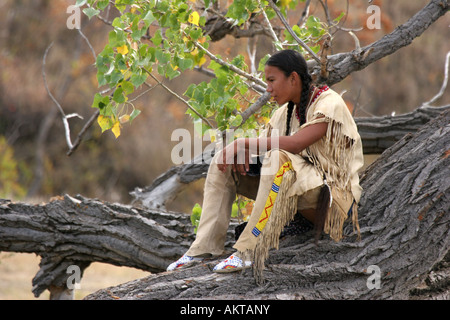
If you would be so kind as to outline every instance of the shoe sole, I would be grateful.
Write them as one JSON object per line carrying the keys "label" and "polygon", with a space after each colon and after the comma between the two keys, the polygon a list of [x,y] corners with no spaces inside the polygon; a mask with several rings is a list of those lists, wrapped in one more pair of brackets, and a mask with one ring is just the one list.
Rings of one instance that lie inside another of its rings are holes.
{"label": "shoe sole", "polygon": [[241,271],[246,269],[250,269],[252,267],[250,266],[246,266],[244,267],[229,268],[217,269],[218,270],[213,270],[213,272],[218,273],[229,273]]}
{"label": "shoe sole", "polygon": [[199,261],[194,261],[188,262],[184,264],[179,266],[172,270],[166,270],[166,272],[173,272],[179,270],[184,269],[195,266],[196,265],[203,263],[203,260]]}

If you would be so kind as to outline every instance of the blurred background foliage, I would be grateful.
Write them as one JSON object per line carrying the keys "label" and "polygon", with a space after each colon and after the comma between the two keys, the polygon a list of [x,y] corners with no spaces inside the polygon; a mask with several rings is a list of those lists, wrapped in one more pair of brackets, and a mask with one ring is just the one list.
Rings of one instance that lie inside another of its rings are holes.
{"label": "blurred background foliage", "polygon": [[[169,157],[176,142],[171,142],[172,130],[183,127],[193,132],[192,120],[185,114],[186,107],[159,86],[136,101],[135,105],[142,113],[131,126],[125,125],[119,140],[109,131],[102,134],[99,125],[93,124],[77,151],[68,158],[63,125],[60,115],[45,89],[42,73],[42,61],[46,48],[53,42],[53,46],[47,58],[46,74],[49,87],[67,114],[75,112],[84,117],[85,121],[75,118],[69,120],[73,139],[95,111],[91,108],[93,98],[98,89],[93,57],[89,47],[76,30],[70,30],[65,26],[68,18],[67,7],[75,2],[67,0],[0,0],[0,197],[25,201],[47,201],[52,196],[66,194],[80,194],[109,201],[128,203],[133,199],[129,194],[134,188],[147,186],[158,176],[174,165]],[[439,20],[409,46],[361,71],[355,73],[333,87],[338,92],[346,91],[344,97],[350,108],[355,108],[356,117],[409,112],[432,98],[440,89],[444,76],[444,61],[448,48],[448,33],[449,21],[447,16]],[[344,27],[349,28],[364,28],[356,33],[363,46],[379,39],[419,11],[428,1],[400,1],[376,0],[371,3],[380,6],[382,29],[373,31],[366,27],[368,1],[350,1]],[[100,53],[108,39],[110,27],[97,19],[89,20],[82,14],[82,31],[89,39],[96,53]],[[211,44],[210,51],[220,52],[223,57],[234,57],[240,53],[246,57],[248,39],[237,39],[227,35],[223,40]],[[202,200],[202,181],[199,181],[178,197],[168,209],[190,212],[194,204]],[[164,81],[170,88],[179,94],[184,93],[190,84],[207,80],[205,75],[195,71],[189,71],[172,81]],[[354,41],[347,32],[341,31],[334,35],[332,53],[346,52],[355,49]],[[347,0],[328,0],[331,16],[338,17],[347,7]],[[257,62],[268,52],[268,40],[259,36]],[[320,3],[313,0],[310,13],[326,21]],[[295,22],[301,13],[304,3],[288,14]],[[436,105],[448,103],[450,95],[448,90]]]}

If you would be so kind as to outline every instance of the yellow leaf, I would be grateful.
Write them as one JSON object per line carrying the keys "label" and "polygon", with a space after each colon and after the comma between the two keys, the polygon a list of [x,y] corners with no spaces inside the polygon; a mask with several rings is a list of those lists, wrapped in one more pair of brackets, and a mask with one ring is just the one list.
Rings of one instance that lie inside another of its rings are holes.
{"label": "yellow leaf", "polygon": [[127,45],[123,45],[122,47],[117,47],[117,52],[120,54],[124,55],[128,54],[129,50]]}
{"label": "yellow leaf", "polygon": [[200,60],[197,65],[200,67],[204,64],[206,63],[207,59],[203,56]]}
{"label": "yellow leaf", "polygon": [[216,137],[215,132],[214,134],[212,130],[210,133],[210,140],[211,142],[215,142],[216,141]]}
{"label": "yellow leaf", "polygon": [[266,125],[268,123],[270,119],[266,117],[262,116],[261,118]]}
{"label": "yellow leaf", "polygon": [[194,11],[194,12],[190,14],[189,19],[188,21],[193,24],[199,26],[199,21],[200,17],[198,13],[199,12]]}
{"label": "yellow leaf", "polygon": [[190,54],[194,56],[198,55],[199,52],[197,48],[195,48]]}
{"label": "yellow leaf", "polygon": [[289,6],[289,5],[292,0],[281,0],[281,3],[282,7],[286,7]]}
{"label": "yellow leaf", "polygon": [[120,121],[116,121],[113,126],[112,129],[111,129],[114,134],[116,138],[117,139],[120,135],[121,134]]}
{"label": "yellow leaf", "polygon": [[102,115],[99,115],[97,121],[102,130],[102,133],[111,128],[111,125],[110,118],[106,117]]}

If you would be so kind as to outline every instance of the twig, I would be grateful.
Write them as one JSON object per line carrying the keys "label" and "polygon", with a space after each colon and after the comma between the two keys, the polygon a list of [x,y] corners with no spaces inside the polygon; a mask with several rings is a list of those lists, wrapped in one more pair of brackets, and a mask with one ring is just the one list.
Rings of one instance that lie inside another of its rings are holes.
{"label": "twig", "polygon": [[[98,117],[100,113],[100,110],[97,110],[83,127],[81,131],[78,134],[73,144],[67,153],[67,156],[71,156],[76,150],[80,144],[84,135],[85,135],[87,131],[93,124]],[[89,40],[79,28],[78,31],[80,35],[85,41],[90,49],[93,56],[94,61],[96,61],[97,57],[94,49]],[[109,89],[108,89],[103,92],[100,92],[103,94],[111,90]],[[109,13],[109,6],[108,8],[108,15]]]}
{"label": "twig", "polygon": [[203,121],[211,128],[215,128],[209,121],[209,120],[205,118],[193,107],[189,104],[189,102],[184,99],[164,84],[151,73],[151,72],[144,68],[143,70],[150,76],[161,86],[167,91],[175,97],[182,102],[193,112]]}
{"label": "twig", "polygon": [[[362,27],[354,29],[347,28],[341,27],[339,25],[340,21],[339,23],[333,23],[329,11],[327,1],[325,0],[325,4],[322,0],[318,0],[320,4],[321,4],[323,8],[327,19],[328,27],[331,28],[335,28],[338,30],[346,31],[348,32],[355,31],[360,31],[363,29]],[[346,15],[348,14],[348,0],[347,0],[347,4]]]}
{"label": "twig", "polygon": [[98,117],[100,113],[100,110],[97,110],[91,117],[78,134],[76,139],[74,143],[73,144],[72,148],[67,152],[67,156],[71,156],[73,154],[80,144],[82,140],[82,138],[87,131],[92,125]]}
{"label": "twig", "polygon": [[242,70],[231,64],[224,61],[216,56],[210,52],[200,44],[197,42],[193,42],[195,46],[199,49],[203,51],[213,60],[221,65],[228,67],[231,70],[237,74],[242,76],[253,82],[254,82],[265,88],[267,86],[265,82],[264,82],[260,79]]}
{"label": "twig", "polygon": [[265,92],[260,98],[248,108],[246,110],[241,113],[242,119],[243,119],[241,123],[244,123],[247,119],[248,121],[249,117],[258,111],[270,100],[271,96],[270,92]]}
{"label": "twig", "polygon": [[305,8],[297,24],[299,27],[303,26],[306,20],[306,17],[309,15],[310,5],[311,0],[307,0],[305,4]]}
{"label": "twig", "polygon": [[297,35],[292,29],[289,25],[289,24],[284,17],[278,8],[274,3],[272,0],[268,0],[270,5],[275,12],[286,28],[286,29],[301,47],[302,47],[311,55],[314,60],[320,64],[321,63],[320,59]]}
{"label": "twig", "polygon": [[436,95],[429,101],[424,104],[425,105],[429,105],[433,103],[437,100],[443,95],[448,83],[449,73],[449,65],[450,55],[450,51],[449,51],[446,56],[445,69],[445,74],[443,83],[441,88],[437,95]]}
{"label": "twig", "polygon": [[80,115],[76,114],[72,114],[68,116],[66,116],[60,104],[51,92],[48,86],[45,69],[47,56],[54,43],[52,42],[47,48],[44,55],[43,59],[42,74],[44,82],[45,87],[48,94],[57,107],[62,117],[63,124],[65,129],[65,132],[66,142],[70,150],[71,148],[72,150],[73,146],[71,141],[70,132],[70,127],[68,121],[69,118],[76,116],[82,119],[83,119]]}
{"label": "twig", "polygon": [[269,30],[270,35],[275,43],[279,42],[279,40],[273,29],[273,28],[262,5],[261,6],[261,1],[259,1],[259,5],[263,15],[265,21],[269,29]]}
{"label": "twig", "polygon": [[254,37],[248,39],[247,47],[247,51],[250,61],[251,66],[251,70],[252,74],[256,74],[257,73],[256,58],[256,43],[257,45],[256,37]]}
{"label": "twig", "polygon": [[128,101],[128,103],[131,103],[139,99],[146,94],[154,89],[157,86],[152,86],[146,82],[143,83],[148,87],[148,89],[141,93],[137,96],[131,100]]}

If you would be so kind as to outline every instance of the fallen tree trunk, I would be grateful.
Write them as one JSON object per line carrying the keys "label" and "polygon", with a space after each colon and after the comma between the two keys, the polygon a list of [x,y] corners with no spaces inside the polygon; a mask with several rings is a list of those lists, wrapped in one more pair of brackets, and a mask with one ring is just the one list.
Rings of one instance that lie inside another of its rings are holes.
{"label": "fallen tree trunk", "polygon": [[[310,233],[286,238],[280,245],[280,249],[272,252],[264,272],[266,281],[264,286],[257,286],[250,270],[232,274],[215,274],[211,272],[213,262],[174,272],[154,275],[92,294],[86,299],[109,299],[113,298],[132,299],[240,299],[244,297],[248,299],[408,299],[436,265],[444,263],[448,270],[450,243],[449,189],[450,147],[450,112],[446,111],[415,134],[409,134],[385,152],[364,174],[361,181],[364,191],[360,207],[361,241],[357,242],[349,224],[345,229],[348,236],[341,243],[335,243],[325,237],[316,247]],[[444,276],[443,297],[448,297],[449,285],[448,271]]]}
{"label": "fallen tree trunk", "polygon": [[[381,154],[407,134],[415,132],[430,120],[435,118],[442,112],[450,109],[450,105],[439,107],[428,107],[422,106],[411,112],[405,114],[394,116],[387,116],[360,118],[355,119],[363,142],[364,154]],[[139,204],[148,209],[164,209],[182,191],[191,183],[205,177],[211,160],[212,154],[206,152],[193,159],[191,163],[173,167],[161,175],[149,186],[143,188],[138,187],[130,193],[134,198],[134,204]]]}
{"label": "fallen tree trunk", "polygon": [[[405,298],[426,278],[433,266],[443,262],[450,249],[449,216],[449,189],[450,111],[446,110],[438,119],[432,121],[414,135],[408,135],[384,153],[364,174],[361,181],[364,191],[360,209],[361,241],[356,243],[349,225],[346,229],[347,238],[339,244],[324,238],[316,248],[309,233],[285,238],[279,251],[272,252],[265,272],[266,284],[263,288],[256,285],[250,270],[233,275],[218,275],[210,272],[215,261],[179,272],[161,274],[169,263],[183,254],[195,237],[188,215],[107,203],[92,199],[66,196],[54,199],[47,204],[33,205],[0,201],[0,251],[33,252],[42,257],[39,271],[33,281],[33,292],[37,297],[46,289],[50,290],[53,298],[70,298],[73,292],[69,285],[71,265],[82,271],[92,262],[102,262],[120,266],[128,266],[157,273],[149,277],[92,294],[88,299],[107,299],[112,298],[141,299],[220,298],[239,299],[244,295],[248,298],[366,299]],[[381,284],[380,289],[369,289],[371,265],[381,272],[373,275]],[[231,226],[228,236],[228,247],[234,242],[234,226]],[[448,277],[444,278],[444,288],[448,288]]]}
{"label": "fallen tree trunk", "polygon": [[[55,299],[70,298],[73,294],[72,290],[67,290],[68,270],[69,266],[76,266],[82,273],[93,262],[101,262],[119,266],[128,266],[151,272],[160,272],[166,268],[168,264],[184,253],[193,240],[194,234],[189,215],[182,213],[140,210],[131,206],[107,203],[79,196],[73,197],[67,195],[63,197],[57,197],[47,204],[35,205],[15,203],[5,200],[0,200],[0,251],[35,253],[41,257],[40,269],[33,280],[33,293],[37,298],[48,288]],[[234,235],[230,232],[230,241]]]}

